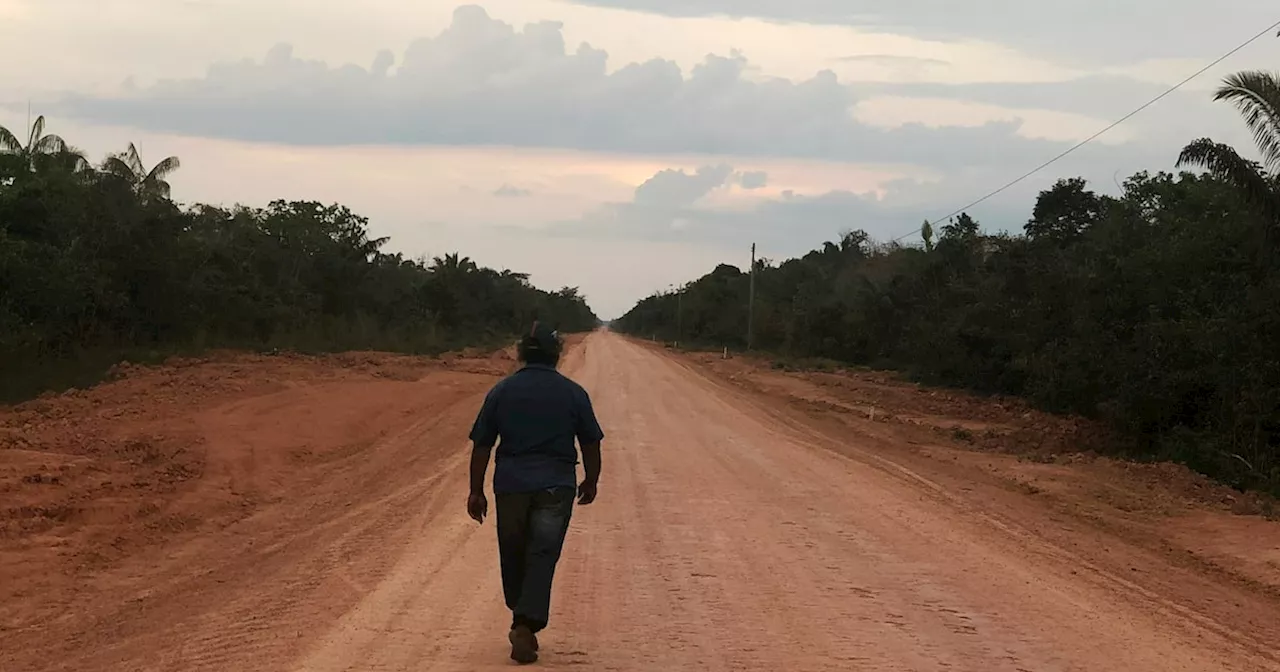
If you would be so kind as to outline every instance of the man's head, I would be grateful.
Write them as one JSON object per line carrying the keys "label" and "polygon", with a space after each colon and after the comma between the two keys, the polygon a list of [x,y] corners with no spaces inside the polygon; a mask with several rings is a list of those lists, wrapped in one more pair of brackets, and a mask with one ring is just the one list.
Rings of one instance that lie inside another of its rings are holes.
{"label": "man's head", "polygon": [[557,332],[535,321],[530,331],[523,336],[518,345],[518,354],[520,361],[525,363],[549,366],[557,366],[561,352],[561,343]]}

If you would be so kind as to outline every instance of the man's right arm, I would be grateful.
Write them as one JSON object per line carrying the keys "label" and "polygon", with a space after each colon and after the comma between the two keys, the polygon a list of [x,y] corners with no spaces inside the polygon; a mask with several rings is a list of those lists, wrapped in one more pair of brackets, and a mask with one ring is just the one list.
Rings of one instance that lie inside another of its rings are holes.
{"label": "man's right arm", "polygon": [[478,522],[482,522],[487,512],[488,507],[484,492],[484,481],[492,449],[499,437],[499,432],[496,415],[496,407],[499,387],[495,386],[486,396],[470,433],[472,444],[472,453],[470,462],[469,479],[470,486],[467,506],[469,514]]}
{"label": "man's right arm", "polygon": [[486,395],[469,435],[475,450],[487,452],[492,449],[499,439],[499,431],[497,413],[498,401],[501,389],[501,382],[492,388]]}

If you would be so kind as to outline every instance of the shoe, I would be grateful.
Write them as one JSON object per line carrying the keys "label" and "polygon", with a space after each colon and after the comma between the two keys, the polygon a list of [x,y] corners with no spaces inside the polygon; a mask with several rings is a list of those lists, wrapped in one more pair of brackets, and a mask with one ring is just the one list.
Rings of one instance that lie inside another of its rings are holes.
{"label": "shoe", "polygon": [[520,664],[529,664],[538,661],[537,644],[536,637],[528,627],[524,625],[515,626],[509,633],[509,640],[512,646],[510,658]]}

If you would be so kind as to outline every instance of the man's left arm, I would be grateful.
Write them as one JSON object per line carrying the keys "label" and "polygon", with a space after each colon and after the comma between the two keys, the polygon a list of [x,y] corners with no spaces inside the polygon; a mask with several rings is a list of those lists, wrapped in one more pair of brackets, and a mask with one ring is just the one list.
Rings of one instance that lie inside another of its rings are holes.
{"label": "man's left arm", "polygon": [[584,505],[592,503],[596,498],[602,466],[601,444],[604,434],[595,415],[589,395],[583,389],[579,399],[579,407],[577,411],[577,425],[575,431],[581,451],[584,470],[584,479],[579,488],[579,504]]}

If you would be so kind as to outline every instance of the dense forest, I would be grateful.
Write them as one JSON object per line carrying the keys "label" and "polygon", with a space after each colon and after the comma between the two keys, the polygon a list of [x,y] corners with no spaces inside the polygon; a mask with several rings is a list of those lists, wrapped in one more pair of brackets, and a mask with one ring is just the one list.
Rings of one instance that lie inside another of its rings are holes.
{"label": "dense forest", "polygon": [[[1216,99],[1237,105],[1255,136],[1264,162],[1246,161],[1231,147],[1202,138],[1180,154],[1177,165],[1203,172],[1139,173],[1126,180],[1118,196],[1099,195],[1083,179],[1063,179],[1039,196],[1021,234],[988,234],[966,213],[935,229],[926,222],[918,245],[878,244],[859,230],[785,263],[756,262],[753,347],[793,358],[820,358],[903,371],[924,382],[1025,397],[1045,409],[1083,414],[1109,422],[1125,437],[1123,449],[1138,457],[1174,459],[1239,487],[1280,490],[1280,143],[1280,77],[1248,71],[1227,78]],[[691,344],[743,347],[747,338],[749,275],[723,265],[678,291],[649,297],[612,325],[621,331]]]}
{"label": "dense forest", "polygon": [[147,168],[133,145],[95,166],[59,136],[47,133],[40,117],[23,139],[0,127],[0,372],[0,398],[18,399],[45,389],[88,383],[121,358],[151,357],[215,347],[316,351],[371,349],[430,354],[464,345],[493,343],[512,336],[536,317],[569,332],[593,328],[598,321],[574,287],[548,293],[532,286],[524,274],[479,267],[466,257],[451,253],[427,262],[381,251],[388,239],[370,237],[367,220],[344,207],[310,202],[274,202],[263,208],[182,207],[171,200],[166,177],[181,166],[173,156]]}

